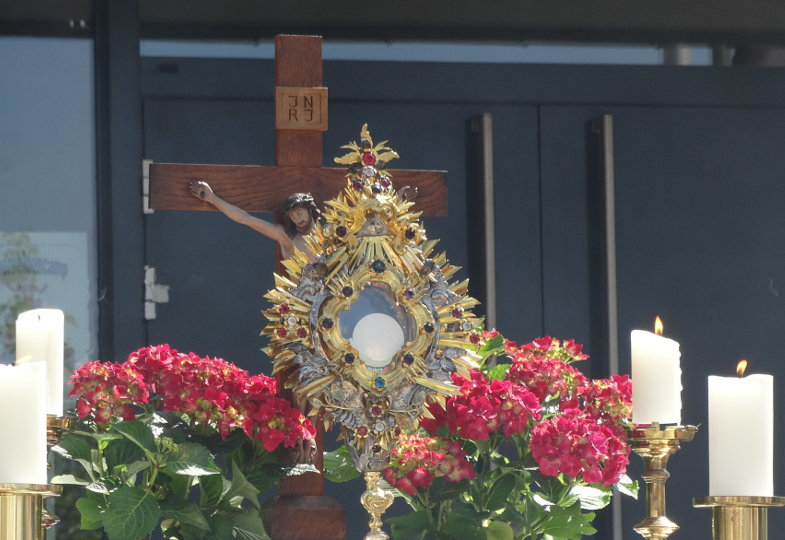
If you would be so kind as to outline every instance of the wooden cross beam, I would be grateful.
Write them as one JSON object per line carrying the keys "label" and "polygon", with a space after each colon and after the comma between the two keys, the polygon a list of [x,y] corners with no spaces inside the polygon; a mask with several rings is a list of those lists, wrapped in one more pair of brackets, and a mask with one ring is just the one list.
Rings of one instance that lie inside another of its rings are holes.
{"label": "wooden cross beam", "polygon": [[[192,180],[206,181],[220,198],[248,212],[276,212],[289,195],[299,192],[311,193],[319,206],[326,200],[335,197],[346,185],[346,168],[322,167],[322,133],[327,127],[327,89],[322,86],[321,38],[317,36],[294,36],[283,35],[275,37],[275,107],[276,111],[275,152],[276,166],[219,165],[155,163],[150,165],[150,207],[161,210],[216,210],[213,206],[191,195],[189,185]],[[342,539],[344,535],[343,512],[339,504],[324,496],[322,475],[306,474],[282,481],[279,490],[280,496],[273,509],[271,535],[274,540],[323,540]],[[396,188],[411,186],[419,188],[414,208],[427,216],[447,216],[447,195],[444,171],[402,170],[388,170]],[[322,454],[318,451],[316,467],[322,470]],[[321,451],[323,433],[321,429],[317,441]]]}
{"label": "wooden cross beam", "polygon": [[[289,195],[298,192],[308,192],[312,194],[320,208],[324,200],[334,198],[346,185],[346,168],[327,167],[279,166],[183,164],[155,163],[150,166],[151,183],[150,202],[153,209],[210,211],[216,208],[191,195],[188,186],[191,180],[204,180],[224,200],[249,212],[275,212]],[[414,186],[419,189],[414,208],[427,216],[447,216],[447,196],[444,172],[440,171],[389,169],[395,187]]]}

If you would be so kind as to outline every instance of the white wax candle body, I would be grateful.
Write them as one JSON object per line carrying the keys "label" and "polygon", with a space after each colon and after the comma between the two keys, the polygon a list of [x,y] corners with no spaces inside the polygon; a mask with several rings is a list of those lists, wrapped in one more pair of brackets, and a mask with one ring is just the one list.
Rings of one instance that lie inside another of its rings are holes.
{"label": "white wax candle body", "polygon": [[0,483],[35,484],[47,484],[46,408],[45,374],[46,366],[40,362],[16,366],[0,365],[0,431],[3,441],[0,445]]}
{"label": "white wax candle body", "polygon": [[16,321],[16,356],[17,360],[46,363],[47,399],[47,413],[57,416],[63,416],[63,373],[64,351],[64,316],[62,311],[58,309],[37,309],[20,313]]}
{"label": "white wax candle body", "polygon": [[656,422],[663,424],[681,424],[681,389],[682,391],[679,342],[646,331],[633,330],[631,334],[631,367],[633,414],[633,423],[647,425]]}
{"label": "white wax candle body", "polygon": [[756,496],[773,497],[773,379],[771,375],[755,374],[744,378],[708,376],[709,414],[709,459],[710,479],[709,492],[711,496]]}

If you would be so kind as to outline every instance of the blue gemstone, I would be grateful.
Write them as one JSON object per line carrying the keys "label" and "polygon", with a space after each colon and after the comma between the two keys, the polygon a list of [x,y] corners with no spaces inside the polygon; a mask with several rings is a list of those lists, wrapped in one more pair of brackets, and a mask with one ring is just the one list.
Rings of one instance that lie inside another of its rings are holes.
{"label": "blue gemstone", "polygon": [[386,266],[384,262],[380,260],[375,260],[372,264],[372,269],[378,273],[383,272],[386,268]]}
{"label": "blue gemstone", "polygon": [[377,377],[374,382],[375,386],[379,388],[383,388],[385,386],[385,382],[383,378],[379,377]]}
{"label": "blue gemstone", "polygon": [[349,364],[351,364],[354,362],[355,358],[355,356],[351,353],[347,353],[344,358],[345,362]]}
{"label": "blue gemstone", "polygon": [[333,324],[333,323],[332,319],[328,318],[326,318],[322,320],[322,323],[321,323],[324,328],[328,329],[332,328]]}

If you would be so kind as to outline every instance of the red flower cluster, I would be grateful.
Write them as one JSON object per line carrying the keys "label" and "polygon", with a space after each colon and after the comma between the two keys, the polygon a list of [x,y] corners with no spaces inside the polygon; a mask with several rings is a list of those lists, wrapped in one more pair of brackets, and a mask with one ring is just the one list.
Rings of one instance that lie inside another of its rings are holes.
{"label": "red flower cluster", "polygon": [[299,439],[311,439],[315,434],[315,430],[309,421],[286,400],[276,397],[276,379],[262,375],[253,375],[220,358],[199,357],[193,353],[181,353],[164,345],[143,348],[131,354],[126,362],[119,364],[95,362],[88,363],[76,370],[70,381],[74,386],[69,396],[77,398],[77,415],[82,418],[92,415],[97,423],[108,423],[114,418],[130,420],[135,418],[134,406],[186,415],[192,425],[216,429],[224,438],[234,429],[241,427],[249,437],[262,441],[266,450],[272,451],[282,443],[286,446],[294,446]]}
{"label": "red flower cluster", "polygon": [[588,382],[587,378],[577,369],[559,359],[543,357],[531,357],[524,355],[514,357],[507,378],[530,389],[542,404],[552,399],[560,399],[560,408],[566,408],[577,405],[577,390],[585,386]]}
{"label": "red flower cluster", "polygon": [[[469,380],[454,374],[453,383],[460,387],[459,393],[447,399],[444,406],[434,403],[429,405],[430,418],[421,418],[420,424],[430,435],[448,435],[458,441],[488,441],[492,436],[496,442],[502,437],[518,437],[521,444],[528,447],[542,474],[553,476],[562,474],[590,483],[601,483],[606,486],[616,483],[625,471],[630,451],[622,425],[631,415],[631,384],[627,376],[615,376],[608,379],[589,380],[570,363],[588,358],[573,340],[561,341],[548,337],[544,337],[522,346],[505,339],[503,349],[512,360],[502,380],[492,380],[479,371],[472,371]],[[486,342],[498,336],[498,332],[486,332],[483,337]]]}
{"label": "red flower cluster", "polygon": [[467,455],[458,441],[451,441],[436,437],[426,437],[412,434],[403,437],[392,451],[390,465],[384,472],[385,478],[390,485],[398,488],[411,495],[415,495],[415,488],[425,488],[431,484],[435,478],[443,477],[448,481],[457,483],[465,479],[470,480],[474,479],[475,473],[471,465],[467,460]]}
{"label": "red flower cluster", "polygon": [[615,375],[609,378],[593,380],[586,386],[581,389],[584,406],[584,410],[591,416],[595,418],[602,424],[618,428],[624,421],[632,416],[632,382],[627,375]]}
{"label": "red flower cluster", "polygon": [[70,382],[78,381],[78,393],[76,386],[70,396],[79,395],[76,406],[76,412],[81,419],[93,413],[96,422],[107,423],[114,417],[118,417],[124,420],[131,420],[135,418],[134,404],[146,404],[149,396],[148,386],[143,377],[136,371],[123,364],[88,362],[76,370]]}
{"label": "red flower cluster", "polygon": [[549,358],[558,359],[568,363],[587,359],[588,355],[582,353],[582,345],[576,343],[571,338],[562,342],[549,336],[544,336],[524,345],[518,347],[516,343],[509,340],[505,340],[506,350],[511,355],[533,359],[538,358]]}
{"label": "red flower cluster", "polygon": [[524,433],[528,426],[529,419],[539,420],[541,408],[536,396],[525,387],[508,380],[490,380],[478,371],[471,371],[471,380],[453,374],[453,382],[460,387],[460,393],[448,399],[444,408],[437,403],[430,403],[429,408],[432,419],[422,418],[419,424],[431,434],[436,434],[439,426],[447,426],[450,435],[467,439],[488,440],[490,434],[501,429],[505,436]]}
{"label": "red flower cluster", "polygon": [[596,419],[584,412],[577,409],[568,409],[561,414],[547,419],[533,428],[530,443],[531,454],[537,462],[542,473],[551,476],[558,476],[561,472],[572,478],[581,477],[586,483],[601,483],[607,487],[617,482],[625,471],[628,463],[629,449],[622,435],[610,427],[596,423]]}

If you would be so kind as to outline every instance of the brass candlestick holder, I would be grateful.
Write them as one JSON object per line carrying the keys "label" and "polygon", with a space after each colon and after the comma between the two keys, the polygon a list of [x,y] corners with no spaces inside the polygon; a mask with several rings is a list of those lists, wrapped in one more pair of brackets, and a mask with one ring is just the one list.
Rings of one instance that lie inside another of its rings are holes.
{"label": "brass candlestick holder", "polygon": [[367,490],[361,495],[361,503],[371,517],[369,523],[370,531],[364,538],[364,540],[386,540],[390,537],[381,529],[382,525],[381,515],[391,506],[394,500],[394,495],[380,486],[381,473],[377,472],[364,472]]}
{"label": "brass candlestick holder", "polygon": [[665,483],[670,476],[666,468],[669,457],[680,449],[680,444],[693,439],[698,428],[694,426],[670,426],[662,427],[657,423],[653,423],[649,426],[635,425],[628,430],[628,439],[634,452],[642,458],[644,466],[642,476],[646,485],[646,518],[635,526],[634,530],[644,538],[660,540],[666,539],[680,527],[666,516],[666,498]]}
{"label": "brass candlestick holder", "polygon": [[73,416],[61,416],[59,417],[48,413],[47,418],[47,451],[60,442],[64,433],[74,428],[78,419]]}
{"label": "brass candlestick holder", "polygon": [[709,496],[693,498],[693,506],[697,508],[712,508],[712,540],[768,540],[767,512],[769,508],[785,506],[785,497],[774,496],[770,497],[742,496]]}
{"label": "brass candlestick holder", "polygon": [[44,540],[46,536],[46,531],[42,524],[42,519],[44,500],[47,497],[60,495],[61,490],[60,486],[52,485],[14,484],[0,484],[0,540]]}
{"label": "brass candlestick holder", "polygon": [[[72,416],[65,416],[59,417],[48,413],[47,418],[47,453],[51,450],[53,446],[57,445],[62,439],[63,434],[67,431],[73,429],[77,422],[77,418]],[[49,512],[45,506],[42,507],[40,525],[42,529],[42,538],[45,537],[46,530],[59,523],[60,519],[54,514],[50,512]],[[51,462],[47,462],[47,467],[51,470]]]}

